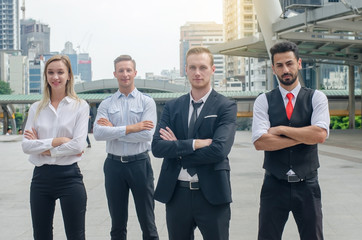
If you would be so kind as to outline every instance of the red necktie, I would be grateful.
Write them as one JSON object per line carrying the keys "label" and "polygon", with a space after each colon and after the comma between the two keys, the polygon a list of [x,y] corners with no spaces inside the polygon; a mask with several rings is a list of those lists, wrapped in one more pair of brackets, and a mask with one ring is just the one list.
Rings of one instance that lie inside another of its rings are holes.
{"label": "red necktie", "polygon": [[286,95],[289,101],[288,102],[286,107],[286,111],[288,119],[290,120],[293,110],[293,107],[292,100],[294,96],[292,93],[289,93]]}

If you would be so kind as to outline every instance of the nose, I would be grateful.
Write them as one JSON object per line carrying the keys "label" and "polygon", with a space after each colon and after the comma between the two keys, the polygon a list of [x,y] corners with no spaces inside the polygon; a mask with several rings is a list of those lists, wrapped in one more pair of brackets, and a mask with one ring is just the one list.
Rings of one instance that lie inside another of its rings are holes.
{"label": "nose", "polygon": [[288,73],[289,71],[289,67],[288,69],[287,65],[283,65],[282,70],[283,73]]}
{"label": "nose", "polygon": [[195,73],[195,75],[199,76],[200,74],[200,69],[198,68],[196,68]]}

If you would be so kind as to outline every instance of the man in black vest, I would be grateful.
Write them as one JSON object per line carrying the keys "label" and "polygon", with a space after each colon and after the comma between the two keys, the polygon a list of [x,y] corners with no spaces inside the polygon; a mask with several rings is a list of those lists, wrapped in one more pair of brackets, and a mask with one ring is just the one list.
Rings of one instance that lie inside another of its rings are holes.
{"label": "man in black vest", "polygon": [[270,49],[273,72],[279,80],[279,87],[258,97],[254,103],[252,135],[252,140],[256,149],[265,151],[264,165],[265,175],[260,197],[259,226],[258,240],[280,240],[290,211],[292,212],[298,227],[300,239],[305,240],[323,240],[322,222],[321,195],[317,171],[319,165],[317,143],[323,143],[328,136],[330,120],[327,97],[320,91],[301,87],[298,77],[298,73],[301,68],[301,60],[299,56],[297,46],[291,42],[282,42],[276,44]]}

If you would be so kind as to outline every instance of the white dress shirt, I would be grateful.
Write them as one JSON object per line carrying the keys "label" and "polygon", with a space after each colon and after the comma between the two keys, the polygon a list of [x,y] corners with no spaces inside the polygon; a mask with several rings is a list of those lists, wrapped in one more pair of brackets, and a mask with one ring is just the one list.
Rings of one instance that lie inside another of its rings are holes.
{"label": "white dress shirt", "polygon": [[[212,88],[211,88],[208,93],[199,100],[197,101],[195,101],[190,93],[189,113],[188,116],[188,125],[189,123],[194,109],[193,108],[192,101],[194,101],[196,103],[198,103],[202,101],[203,103],[197,110],[197,115],[198,117],[204,105],[212,90]],[[184,181],[199,182],[197,174],[190,176],[190,175],[187,171],[187,170],[182,167],[178,177],[178,180]],[[193,142],[193,149],[195,150],[194,146],[195,140]]]}
{"label": "white dress shirt", "polygon": [[[29,140],[23,137],[22,146],[24,153],[29,154],[29,161],[36,166],[41,166],[45,164],[54,165],[70,165],[81,160],[81,156],[76,156],[82,152],[86,145],[86,139],[88,131],[89,105],[83,100],[78,101],[69,97],[64,97],[56,109],[51,105],[50,100],[46,107],[40,111],[39,115],[35,118],[37,108],[40,102],[36,102],[32,104],[29,110],[28,117],[24,131],[35,129],[39,138],[35,140]],[[66,137],[72,140],[57,147],[53,147],[52,144],[53,139],[59,137]],[[40,154],[50,149],[51,156],[44,155]]]}
{"label": "white dress shirt", "polygon": [[[268,111],[268,102],[265,93],[258,96],[254,103],[253,113],[252,134],[252,141],[253,143],[258,139],[264,134],[267,133],[270,126]],[[328,100],[324,93],[316,89],[312,99],[312,104],[313,112],[311,118],[311,125],[315,125],[327,130],[327,138],[329,135],[329,128],[330,120],[328,104]],[[279,84],[279,89],[283,98],[285,106],[286,106],[288,102],[288,98],[286,96],[289,92],[283,88]],[[294,107],[298,94],[301,88],[300,84],[291,91],[295,97],[292,100],[293,107]]]}

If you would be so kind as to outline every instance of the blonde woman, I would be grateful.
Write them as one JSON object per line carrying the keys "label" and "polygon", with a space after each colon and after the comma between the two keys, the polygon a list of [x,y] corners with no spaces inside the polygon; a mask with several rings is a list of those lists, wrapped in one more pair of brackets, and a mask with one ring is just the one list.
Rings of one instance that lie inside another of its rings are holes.
{"label": "blonde woman", "polygon": [[44,91],[42,100],[33,104],[30,108],[22,143],[23,152],[30,155],[28,160],[35,165],[30,191],[30,200],[34,240],[53,240],[53,219],[56,199],[60,200],[63,218],[67,239],[78,240],[85,240],[85,217],[87,197],[80,170],[77,164],[81,159],[85,147],[88,127],[89,106],[85,101],[78,98],[74,90],[74,80],[69,57],[61,55],[55,55],[47,61],[44,71]]}

